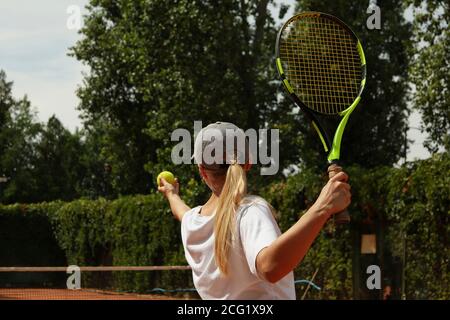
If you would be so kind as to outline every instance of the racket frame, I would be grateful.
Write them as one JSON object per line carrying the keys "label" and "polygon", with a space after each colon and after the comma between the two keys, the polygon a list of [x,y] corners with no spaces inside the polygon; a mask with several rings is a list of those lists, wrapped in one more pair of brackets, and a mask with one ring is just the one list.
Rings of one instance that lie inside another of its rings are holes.
{"label": "racket frame", "polygon": [[[364,52],[360,41],[356,35],[343,21],[332,15],[320,12],[312,12],[303,12],[293,16],[284,23],[277,36],[275,49],[276,61],[276,68],[280,77],[284,87],[287,92],[289,97],[304,113],[310,120],[320,139],[327,157],[329,163],[337,163],[340,158],[341,144],[344,130],[350,116],[360,101],[361,97],[366,81],[366,61]],[[299,98],[295,93],[284,73],[280,56],[280,40],[284,30],[288,26],[292,20],[296,20],[301,17],[324,17],[333,20],[338,23],[347,30],[354,40],[361,62],[361,80],[360,89],[357,96],[351,105],[344,110],[338,113],[342,118],[336,130],[332,141],[318,119],[317,115],[324,115],[307,107]]]}

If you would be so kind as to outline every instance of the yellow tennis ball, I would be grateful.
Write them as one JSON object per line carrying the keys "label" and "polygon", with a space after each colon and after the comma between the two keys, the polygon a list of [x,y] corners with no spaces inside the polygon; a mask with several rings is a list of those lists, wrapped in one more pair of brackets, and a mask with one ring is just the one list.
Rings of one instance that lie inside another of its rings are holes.
{"label": "yellow tennis ball", "polygon": [[160,179],[163,178],[169,183],[171,184],[175,184],[175,178],[173,174],[171,172],[167,171],[162,171],[157,177],[157,185],[160,186]]}

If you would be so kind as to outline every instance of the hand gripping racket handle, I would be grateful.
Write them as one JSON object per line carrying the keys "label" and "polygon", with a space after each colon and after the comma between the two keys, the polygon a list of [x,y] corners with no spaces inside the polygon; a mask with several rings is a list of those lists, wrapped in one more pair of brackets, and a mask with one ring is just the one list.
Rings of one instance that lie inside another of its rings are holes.
{"label": "hand gripping racket handle", "polygon": [[[333,215],[333,220],[335,225],[337,225],[346,224],[350,222],[350,216],[347,209],[344,209],[346,210],[340,212]],[[338,173],[342,171],[342,167],[338,166],[338,164],[334,163],[332,163],[328,168],[328,173],[329,179],[330,179]]]}

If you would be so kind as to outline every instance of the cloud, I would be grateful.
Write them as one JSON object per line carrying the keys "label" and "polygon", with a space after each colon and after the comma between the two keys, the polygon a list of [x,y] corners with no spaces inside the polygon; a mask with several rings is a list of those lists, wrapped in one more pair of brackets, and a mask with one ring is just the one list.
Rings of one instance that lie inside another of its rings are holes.
{"label": "cloud", "polygon": [[38,1],[20,0],[1,0],[0,5],[0,69],[4,69],[7,74],[8,80],[14,82],[13,92],[16,97],[21,97],[26,94],[38,111],[40,121],[46,121],[53,113],[67,126],[71,130],[82,125],[75,107],[80,103],[74,92],[82,79],[81,72],[84,66],[73,58],[67,56],[68,48],[74,45],[79,38],[78,33],[74,30],[69,30],[66,25],[68,17],[67,8],[71,5],[79,5],[81,10],[87,4],[88,0],[42,0]]}

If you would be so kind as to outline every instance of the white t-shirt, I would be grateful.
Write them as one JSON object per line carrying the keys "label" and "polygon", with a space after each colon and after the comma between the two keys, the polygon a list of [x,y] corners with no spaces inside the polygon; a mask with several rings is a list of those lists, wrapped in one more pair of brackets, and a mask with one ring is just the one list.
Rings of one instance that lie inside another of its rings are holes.
{"label": "white t-shirt", "polygon": [[254,196],[248,196],[238,210],[236,217],[236,225],[239,230],[238,236],[232,242],[232,247],[228,261],[229,273],[226,277],[221,273],[214,260],[214,215],[208,216],[203,216],[199,214],[201,206],[195,207],[184,214],[181,225],[181,231],[183,244],[187,261],[192,269],[194,285],[202,299],[240,299],[244,300],[263,299],[269,300],[278,299],[288,300],[296,298],[293,271],[277,282],[273,284],[260,277],[256,270],[256,258],[259,252],[279,237],[281,233],[268,205],[262,198]]}

